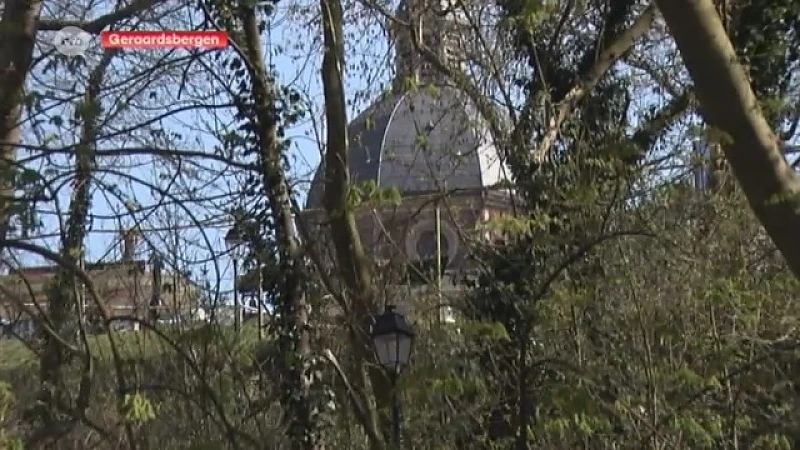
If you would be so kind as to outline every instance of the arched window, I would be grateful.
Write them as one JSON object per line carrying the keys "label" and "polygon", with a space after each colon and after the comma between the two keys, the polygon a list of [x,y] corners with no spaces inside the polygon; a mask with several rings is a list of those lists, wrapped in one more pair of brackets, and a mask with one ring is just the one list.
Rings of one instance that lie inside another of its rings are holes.
{"label": "arched window", "polygon": [[[420,260],[435,260],[437,256],[437,242],[435,230],[426,230],[421,232],[417,241],[416,249],[417,255]],[[447,260],[449,253],[449,242],[443,232],[440,237],[441,245],[441,256],[443,260]]]}

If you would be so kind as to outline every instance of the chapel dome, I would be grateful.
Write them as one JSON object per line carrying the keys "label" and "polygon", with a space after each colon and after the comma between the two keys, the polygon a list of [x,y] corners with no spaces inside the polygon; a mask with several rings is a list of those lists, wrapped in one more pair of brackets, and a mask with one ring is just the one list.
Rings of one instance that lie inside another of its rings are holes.
{"label": "chapel dome", "polygon": [[[452,87],[422,87],[402,94],[388,94],[352,121],[347,130],[350,139],[349,158],[350,182],[357,185],[372,180],[381,188],[396,188],[405,197],[424,194],[439,190],[458,191],[474,191],[507,185],[510,174],[491,138],[488,126],[476,109],[463,93]],[[320,164],[312,181],[305,208],[314,209],[323,207],[324,183],[324,164]]]}

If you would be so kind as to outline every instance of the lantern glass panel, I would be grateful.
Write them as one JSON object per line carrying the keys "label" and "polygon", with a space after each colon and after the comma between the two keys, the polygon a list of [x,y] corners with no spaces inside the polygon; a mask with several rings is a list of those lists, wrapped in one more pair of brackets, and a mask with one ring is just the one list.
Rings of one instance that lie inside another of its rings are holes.
{"label": "lantern glass panel", "polygon": [[373,339],[378,360],[381,365],[391,368],[396,366],[398,362],[398,349],[397,340],[398,336],[394,333],[385,335],[377,336]]}
{"label": "lantern glass panel", "polygon": [[401,333],[392,333],[387,335],[377,336],[374,339],[375,350],[380,364],[390,369],[394,369],[398,370],[404,367],[408,362],[410,357],[412,342],[411,337]]}

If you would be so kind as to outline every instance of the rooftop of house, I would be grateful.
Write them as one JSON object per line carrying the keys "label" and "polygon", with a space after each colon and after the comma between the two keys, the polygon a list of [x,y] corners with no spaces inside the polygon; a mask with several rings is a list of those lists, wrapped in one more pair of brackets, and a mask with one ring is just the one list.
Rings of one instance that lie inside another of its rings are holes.
{"label": "rooftop of house", "polygon": [[[102,263],[86,264],[85,269],[107,311],[143,311],[148,308],[154,296],[155,284],[160,283],[160,296],[163,307],[180,310],[196,303],[197,290],[186,275],[174,272],[163,271],[159,277],[155,277],[151,267],[144,260],[131,260]],[[51,281],[57,273],[57,265],[42,265],[12,269],[8,275],[0,276],[0,316],[14,316],[24,307],[38,307],[46,310],[46,293]],[[155,279],[160,278],[160,282]]]}

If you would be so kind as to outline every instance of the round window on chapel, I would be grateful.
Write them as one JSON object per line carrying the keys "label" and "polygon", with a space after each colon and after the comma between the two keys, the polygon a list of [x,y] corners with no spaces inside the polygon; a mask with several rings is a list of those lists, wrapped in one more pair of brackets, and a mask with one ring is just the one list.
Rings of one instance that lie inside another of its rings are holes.
{"label": "round window on chapel", "polygon": [[[418,257],[423,260],[435,259],[437,255],[437,249],[436,232],[433,230],[427,230],[420,233],[417,243],[416,249]],[[445,235],[442,232],[441,239],[441,255],[443,259],[447,259],[449,254],[449,243]]]}

